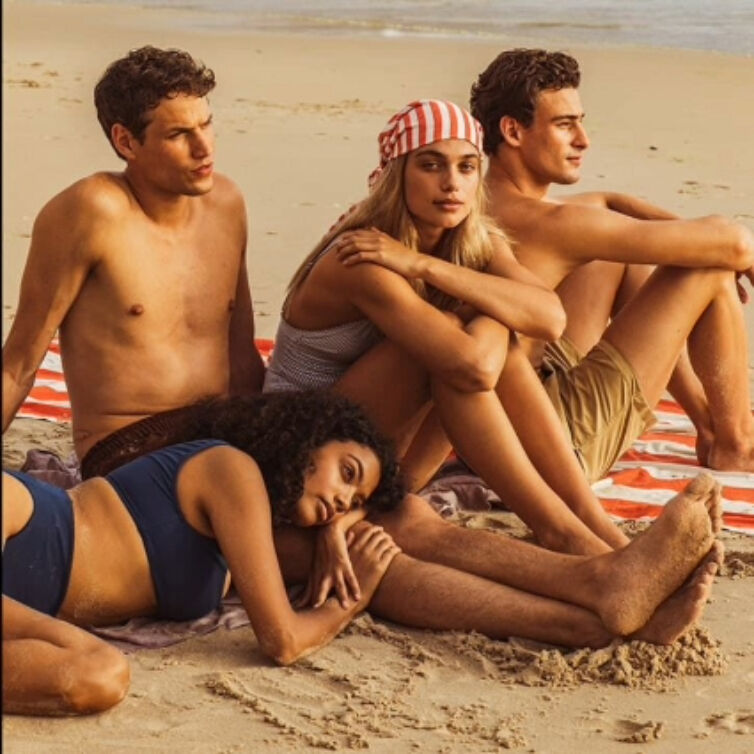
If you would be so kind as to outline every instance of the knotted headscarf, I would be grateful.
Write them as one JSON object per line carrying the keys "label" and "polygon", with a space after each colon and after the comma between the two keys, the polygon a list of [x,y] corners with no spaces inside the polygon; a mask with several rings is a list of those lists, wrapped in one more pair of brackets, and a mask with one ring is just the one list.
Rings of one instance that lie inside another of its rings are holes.
{"label": "knotted headscarf", "polygon": [[468,141],[482,152],[483,132],[481,124],[466,110],[451,102],[444,100],[425,99],[412,102],[392,117],[379,135],[380,164],[370,175],[368,181],[370,189],[374,186],[379,176],[388,162],[411,151],[438,141],[448,139],[462,139]]}

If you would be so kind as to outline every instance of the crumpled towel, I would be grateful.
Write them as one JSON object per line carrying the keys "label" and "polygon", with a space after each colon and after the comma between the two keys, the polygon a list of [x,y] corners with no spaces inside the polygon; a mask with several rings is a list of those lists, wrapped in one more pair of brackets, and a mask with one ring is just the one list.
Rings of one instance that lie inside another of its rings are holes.
{"label": "crumpled towel", "polygon": [[251,624],[237,594],[232,591],[223,601],[219,608],[206,615],[191,621],[180,621],[158,620],[147,617],[133,618],[120,625],[103,627],[89,627],[90,631],[127,652],[143,648],[163,648],[197,636],[208,634],[220,628],[235,629]]}
{"label": "crumpled towel", "polygon": [[68,489],[82,482],[77,455],[73,453],[65,460],[61,459],[55,452],[39,449],[32,449],[28,451],[21,471],[41,481],[46,482],[63,489]]}
{"label": "crumpled towel", "polygon": [[453,518],[463,511],[470,512],[488,511],[494,508],[505,508],[498,495],[489,488],[483,480],[472,472],[461,460],[446,463],[429,483],[417,493],[421,497],[425,498],[439,514],[445,518]]}

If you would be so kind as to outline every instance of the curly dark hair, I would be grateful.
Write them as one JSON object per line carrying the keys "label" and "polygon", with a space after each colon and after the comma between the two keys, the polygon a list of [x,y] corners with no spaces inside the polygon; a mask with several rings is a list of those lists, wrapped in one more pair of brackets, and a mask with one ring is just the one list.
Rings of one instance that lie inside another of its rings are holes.
{"label": "curly dark hair", "polygon": [[161,49],[151,46],[146,46],[130,51],[126,56],[112,63],[94,88],[94,100],[98,119],[108,139],[112,145],[111,130],[114,123],[121,123],[138,141],[143,142],[144,132],[149,122],[148,114],[164,99],[171,98],[181,94],[198,97],[203,97],[216,86],[214,72],[193,59],[189,53],[176,49]]}
{"label": "curly dark hair", "polygon": [[379,484],[367,501],[369,509],[389,510],[395,507],[406,493],[392,444],[379,433],[360,407],[343,397],[329,391],[305,391],[272,393],[246,397],[210,398],[197,404],[188,426],[182,430],[180,441],[196,438],[222,439],[253,457],[261,470],[272,506],[273,520],[277,523],[288,520],[292,511],[303,492],[305,477],[314,451],[331,441],[354,441],[373,450],[379,460],[381,471]]}
{"label": "curly dark hair", "polygon": [[470,104],[472,115],[481,122],[484,130],[483,150],[490,155],[494,154],[503,140],[499,125],[501,118],[506,115],[514,118],[527,128],[532,124],[538,95],[542,90],[554,90],[579,87],[580,73],[578,63],[573,57],[561,52],[550,52],[540,49],[529,49],[519,48],[502,52],[479,76],[471,89]]}

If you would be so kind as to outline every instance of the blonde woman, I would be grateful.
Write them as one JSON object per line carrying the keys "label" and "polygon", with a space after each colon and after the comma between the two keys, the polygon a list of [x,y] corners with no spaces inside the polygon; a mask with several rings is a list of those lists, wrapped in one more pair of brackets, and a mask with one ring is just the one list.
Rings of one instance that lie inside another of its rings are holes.
{"label": "blonde woman", "polygon": [[331,388],[361,404],[380,429],[394,440],[412,489],[421,489],[453,448],[532,529],[540,542],[551,549],[594,555],[626,544],[626,538],[609,519],[589,487],[556,414],[524,352],[524,337],[551,340],[559,337],[566,321],[558,297],[517,262],[501,231],[482,213],[481,126],[463,109],[447,101],[425,100],[410,104],[391,119],[380,135],[380,165],[370,177],[371,193],[331,229],[294,274],[282,316],[264,390]]}

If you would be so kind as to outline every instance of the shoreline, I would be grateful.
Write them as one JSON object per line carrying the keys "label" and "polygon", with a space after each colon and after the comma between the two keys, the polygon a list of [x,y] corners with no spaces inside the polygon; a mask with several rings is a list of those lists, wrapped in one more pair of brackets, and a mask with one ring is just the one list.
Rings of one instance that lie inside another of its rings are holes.
{"label": "shoreline", "polygon": [[[554,20],[542,15],[544,7],[533,8],[534,17],[520,17],[504,25],[494,18],[447,16],[442,20],[432,16],[421,18],[410,15],[397,18],[399,7],[386,2],[377,7],[351,8],[355,13],[349,16],[337,13],[347,9],[335,6],[318,13],[308,5],[285,12],[258,7],[240,8],[224,7],[208,9],[197,5],[165,5],[153,7],[129,0],[123,3],[85,2],[65,2],[57,4],[63,7],[93,8],[152,12],[163,11],[174,14],[183,28],[223,34],[247,34],[251,33],[331,37],[336,40],[348,37],[391,39],[433,39],[479,43],[495,42],[507,46],[598,49],[663,50],[698,52],[754,59],[754,50],[749,43],[748,48],[724,50],[711,44],[694,44],[688,40],[675,45],[669,37],[653,40],[645,35],[655,28],[653,24],[636,25],[636,19],[574,18],[574,11],[584,13],[586,8],[570,8],[571,17]],[[637,38],[603,38],[592,41],[586,37],[605,33]],[[412,11],[418,4],[405,3],[399,10],[405,13]],[[49,0],[31,0],[34,5],[49,6]],[[718,41],[727,38],[720,29]],[[427,10],[437,13],[438,8],[429,6]],[[664,24],[672,26],[668,18]]]}

